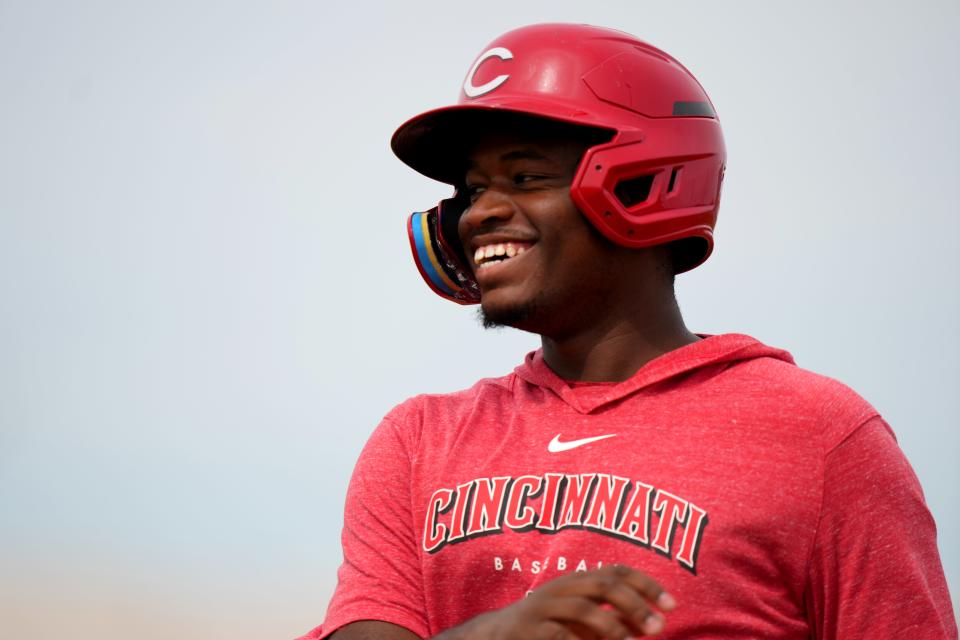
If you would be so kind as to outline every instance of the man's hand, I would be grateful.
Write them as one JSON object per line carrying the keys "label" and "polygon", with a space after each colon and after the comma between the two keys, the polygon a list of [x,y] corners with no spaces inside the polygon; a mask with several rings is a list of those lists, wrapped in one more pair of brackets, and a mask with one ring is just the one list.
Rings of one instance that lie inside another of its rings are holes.
{"label": "man's hand", "polygon": [[622,640],[640,635],[657,635],[664,629],[664,619],[655,609],[670,611],[675,607],[675,601],[660,585],[647,575],[622,565],[614,565],[591,571],[574,573],[556,579],[531,592],[527,597],[509,606],[477,617],[460,626],[440,634],[434,640],[592,640],[599,638]]}

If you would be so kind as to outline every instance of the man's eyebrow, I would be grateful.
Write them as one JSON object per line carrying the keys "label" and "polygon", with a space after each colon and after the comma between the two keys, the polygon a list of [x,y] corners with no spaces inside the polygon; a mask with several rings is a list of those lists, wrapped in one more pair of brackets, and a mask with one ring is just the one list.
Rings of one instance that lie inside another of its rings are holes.
{"label": "man's eyebrow", "polygon": [[[502,162],[521,160],[529,160],[552,161],[550,157],[531,149],[519,149],[507,152],[501,155],[499,159]],[[468,170],[476,167],[476,162],[470,161],[467,166]]]}
{"label": "man's eyebrow", "polygon": [[501,161],[506,161],[530,159],[535,160],[551,160],[548,157],[536,151],[528,149],[521,150],[517,150],[508,152],[501,156]]}

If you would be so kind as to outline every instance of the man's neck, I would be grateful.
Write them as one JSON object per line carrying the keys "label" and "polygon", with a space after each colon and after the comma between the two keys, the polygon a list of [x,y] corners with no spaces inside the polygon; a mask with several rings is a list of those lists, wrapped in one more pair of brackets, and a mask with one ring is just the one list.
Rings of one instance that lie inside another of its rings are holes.
{"label": "man's neck", "polygon": [[545,361],[555,373],[566,380],[585,381],[622,381],[631,377],[646,363],[672,350],[694,342],[700,339],[686,328],[674,299],[671,304],[660,306],[661,312],[654,317],[644,314],[622,317],[606,317],[603,322],[596,322],[584,329],[561,338],[541,337]]}

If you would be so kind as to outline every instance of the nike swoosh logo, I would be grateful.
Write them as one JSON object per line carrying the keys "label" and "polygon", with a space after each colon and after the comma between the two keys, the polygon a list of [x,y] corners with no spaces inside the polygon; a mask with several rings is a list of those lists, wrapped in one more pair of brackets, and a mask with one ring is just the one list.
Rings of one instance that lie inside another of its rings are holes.
{"label": "nike swoosh logo", "polygon": [[560,439],[561,434],[557,434],[550,442],[547,448],[550,453],[557,453],[567,451],[591,443],[616,436],[618,434],[609,434],[598,436],[585,438],[563,442]]}

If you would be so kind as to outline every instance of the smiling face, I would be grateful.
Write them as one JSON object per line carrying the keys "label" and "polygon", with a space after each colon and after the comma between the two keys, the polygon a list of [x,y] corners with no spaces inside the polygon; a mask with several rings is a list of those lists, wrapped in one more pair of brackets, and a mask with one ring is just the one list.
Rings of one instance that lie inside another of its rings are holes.
{"label": "smiling face", "polygon": [[482,309],[485,326],[507,325],[545,335],[558,334],[571,328],[571,323],[588,316],[599,305],[609,304],[619,257],[624,250],[601,236],[579,211],[570,197],[570,186],[580,159],[590,141],[541,135],[529,135],[507,131],[485,136],[470,152],[464,187],[471,201],[459,222],[459,235],[482,292]]}

